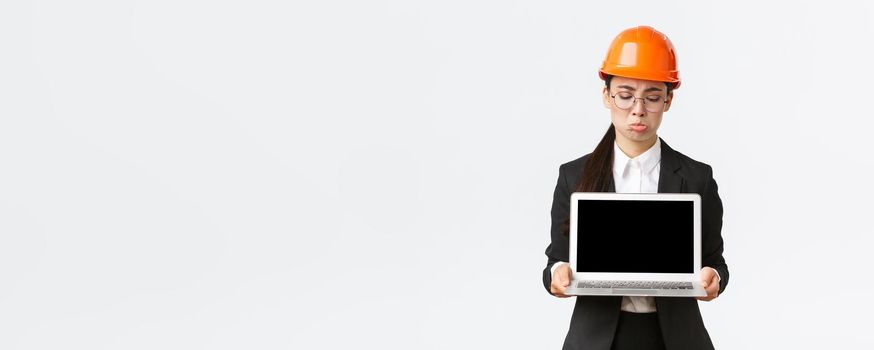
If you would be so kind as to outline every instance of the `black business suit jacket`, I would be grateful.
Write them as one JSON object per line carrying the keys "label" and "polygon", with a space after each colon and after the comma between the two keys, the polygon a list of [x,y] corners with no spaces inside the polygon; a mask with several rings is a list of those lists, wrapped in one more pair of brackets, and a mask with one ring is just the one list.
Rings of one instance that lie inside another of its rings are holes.
{"label": "black business suit jacket", "polygon": [[[719,293],[724,292],[729,280],[729,271],[723,256],[723,241],[721,234],[723,207],[717,192],[717,185],[712,176],[712,168],[708,165],[694,160],[674,150],[661,139],[661,159],[658,186],[658,193],[698,193],[702,198],[702,265],[716,269],[720,276]],[[611,347],[620,311],[622,296],[578,296],[576,301],[567,335],[563,346],[565,350],[589,349],[596,350],[607,350]],[[664,341],[667,349],[714,349],[711,340],[702,320],[697,300],[693,298],[677,297],[655,297],[656,307]],[[569,261],[569,239],[562,234],[563,225],[570,215],[570,195],[576,188],[582,176],[583,168],[591,153],[561,165],[552,206],[551,242],[545,252],[548,258],[546,266],[543,271],[543,284],[548,293],[552,282],[551,267],[559,261]],[[609,192],[615,192],[615,187],[611,187]]]}

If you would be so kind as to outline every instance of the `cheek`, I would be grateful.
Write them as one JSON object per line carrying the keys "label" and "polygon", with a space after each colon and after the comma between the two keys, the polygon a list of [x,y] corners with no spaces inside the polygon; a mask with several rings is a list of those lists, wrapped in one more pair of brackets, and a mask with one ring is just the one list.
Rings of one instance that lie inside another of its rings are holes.
{"label": "cheek", "polygon": [[624,124],[625,121],[627,117],[627,111],[620,110],[614,107],[612,108],[611,109],[611,120],[614,126],[619,127]]}
{"label": "cheek", "polygon": [[652,129],[657,129],[660,125],[662,121],[662,116],[661,114],[659,115],[653,117],[655,118],[652,118],[652,124],[654,128]]}

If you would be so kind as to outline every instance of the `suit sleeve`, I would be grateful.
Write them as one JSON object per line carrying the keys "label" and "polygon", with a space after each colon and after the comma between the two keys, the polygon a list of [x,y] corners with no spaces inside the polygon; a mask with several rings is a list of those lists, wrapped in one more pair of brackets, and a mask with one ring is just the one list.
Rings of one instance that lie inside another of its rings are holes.
{"label": "suit sleeve", "polygon": [[723,256],[724,245],[721,233],[723,221],[723,208],[721,200],[718,194],[718,186],[712,175],[712,168],[708,167],[707,172],[707,179],[702,196],[702,265],[714,268],[718,273],[720,277],[719,293],[721,294],[726,288],[729,280],[729,272],[728,267]]}
{"label": "suit sleeve", "polygon": [[565,223],[569,218],[570,206],[570,187],[566,179],[566,170],[563,164],[559,169],[559,174],[554,192],[553,200],[551,210],[551,226],[550,235],[551,241],[545,251],[547,258],[547,262],[543,272],[543,283],[546,290],[549,294],[552,276],[551,271],[551,267],[555,264],[561,261],[569,261],[569,237],[562,234]]}

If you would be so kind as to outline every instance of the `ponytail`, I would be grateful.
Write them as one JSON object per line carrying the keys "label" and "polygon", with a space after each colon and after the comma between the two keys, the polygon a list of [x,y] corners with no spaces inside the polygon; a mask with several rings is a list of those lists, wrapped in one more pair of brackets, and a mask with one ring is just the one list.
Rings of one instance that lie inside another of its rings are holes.
{"label": "ponytail", "polygon": [[[614,124],[611,124],[607,131],[589,158],[583,169],[578,186],[576,187],[575,192],[607,192],[613,184],[612,170],[614,153],[614,145],[616,137]],[[606,75],[604,78],[605,86],[609,90],[613,75]]]}
{"label": "ponytail", "polygon": [[[583,168],[581,177],[574,192],[607,192],[614,184],[613,174],[612,172],[614,153],[615,129],[612,123],[599,143],[589,157]],[[562,235],[568,238],[569,228],[569,218],[563,223]]]}
{"label": "ponytail", "polygon": [[615,127],[611,124],[607,131],[593,152],[584,166],[580,182],[574,192],[608,192],[614,181],[612,172],[614,151],[615,133]]}

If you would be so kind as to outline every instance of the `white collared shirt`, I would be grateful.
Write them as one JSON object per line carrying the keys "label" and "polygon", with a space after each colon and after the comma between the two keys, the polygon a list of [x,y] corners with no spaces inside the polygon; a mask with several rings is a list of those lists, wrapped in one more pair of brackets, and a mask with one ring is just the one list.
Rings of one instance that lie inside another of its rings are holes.
{"label": "white collared shirt", "polygon": [[[634,158],[629,158],[614,141],[614,151],[613,172],[615,188],[617,193],[657,193],[658,189],[661,155],[661,144],[658,138],[651,148]],[[657,311],[654,297],[623,296],[621,304],[621,310],[629,312],[644,313],[649,313]],[[560,262],[553,265],[551,269],[552,275],[559,265],[567,262]]]}
{"label": "white collared shirt", "polygon": [[[661,154],[660,140],[657,138],[653,146],[646,151],[634,158],[629,158],[614,141],[614,152],[613,173],[616,193],[658,193],[658,188]],[[656,312],[655,297],[622,296],[621,310],[630,312],[645,313]]]}

